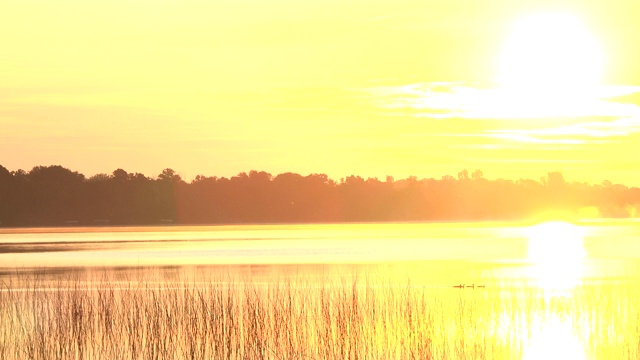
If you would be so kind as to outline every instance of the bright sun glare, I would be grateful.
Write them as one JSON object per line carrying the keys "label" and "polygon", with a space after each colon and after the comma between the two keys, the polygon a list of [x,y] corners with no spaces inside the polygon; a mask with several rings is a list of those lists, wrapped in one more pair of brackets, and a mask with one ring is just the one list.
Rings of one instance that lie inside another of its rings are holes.
{"label": "bright sun glare", "polygon": [[602,52],[595,38],[577,18],[569,14],[559,13],[544,13],[523,18],[515,23],[505,44],[498,62],[497,80],[503,86],[510,89],[543,94],[556,91],[578,90],[585,86],[597,86],[601,80],[603,57]]}
{"label": "bright sun glare", "polygon": [[545,319],[534,327],[532,335],[524,349],[523,360],[535,360],[546,359],[544,360],[561,359],[582,360],[587,358],[585,353],[584,344],[574,331],[570,321],[553,317],[549,319]]}
{"label": "bright sun glare", "polygon": [[577,285],[583,274],[583,262],[586,255],[586,251],[583,246],[583,229],[575,224],[559,222],[547,222],[530,227],[525,232],[528,239],[528,258],[532,265],[532,276],[544,290],[565,290]]}

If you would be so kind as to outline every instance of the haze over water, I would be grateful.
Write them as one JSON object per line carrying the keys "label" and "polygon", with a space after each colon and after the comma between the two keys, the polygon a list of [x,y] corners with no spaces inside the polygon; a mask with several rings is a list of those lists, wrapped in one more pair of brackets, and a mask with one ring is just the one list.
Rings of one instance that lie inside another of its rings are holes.
{"label": "haze over water", "polygon": [[[137,267],[216,266],[216,271],[239,272],[245,265],[276,271],[314,272],[319,270],[352,273],[361,271],[401,275],[421,284],[444,286],[506,282],[513,284],[537,283],[543,287],[574,286],[584,282],[611,280],[634,275],[629,272],[640,257],[640,247],[636,244],[640,231],[633,220],[583,222],[576,225],[561,223],[546,225],[499,223],[403,223],[379,224],[262,225],[83,228],[4,229],[0,235],[0,265],[6,271],[53,268],[81,269],[87,267]],[[570,233],[574,227],[580,234]]]}

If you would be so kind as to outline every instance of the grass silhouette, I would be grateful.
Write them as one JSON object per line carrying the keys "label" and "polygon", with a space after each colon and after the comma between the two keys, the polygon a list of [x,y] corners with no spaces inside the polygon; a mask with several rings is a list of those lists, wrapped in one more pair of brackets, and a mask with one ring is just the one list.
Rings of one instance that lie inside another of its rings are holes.
{"label": "grass silhouette", "polygon": [[105,271],[51,279],[18,273],[3,277],[0,289],[0,359],[346,359],[516,359],[526,355],[528,343],[547,318],[561,319],[568,323],[586,351],[598,358],[638,358],[638,347],[640,310],[637,306],[640,294],[635,286],[613,283],[600,286],[583,286],[576,288],[570,296],[547,297],[540,290],[529,287],[490,286],[482,289],[463,291],[449,287],[412,286],[410,282],[400,284],[380,276],[357,276],[333,277],[320,280],[297,276],[262,282],[230,275],[212,275],[205,278],[167,278],[132,273],[128,278]]}

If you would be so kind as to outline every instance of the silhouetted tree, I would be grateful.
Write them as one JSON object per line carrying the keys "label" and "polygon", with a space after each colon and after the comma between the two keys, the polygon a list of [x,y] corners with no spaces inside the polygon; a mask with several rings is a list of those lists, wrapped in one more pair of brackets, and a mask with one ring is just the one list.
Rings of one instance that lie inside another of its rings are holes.
{"label": "silhouetted tree", "polygon": [[64,225],[66,221],[77,221],[85,225],[100,224],[126,225],[143,224],[157,224],[167,219],[182,224],[256,223],[263,222],[409,221],[432,220],[504,220],[529,217],[546,210],[578,211],[582,208],[597,208],[601,214],[611,217],[637,216],[640,208],[640,190],[608,181],[595,185],[566,181],[561,172],[550,172],[539,181],[524,179],[515,181],[502,179],[487,180],[480,169],[469,175],[468,170],[461,170],[456,177],[446,175],[439,179],[418,179],[414,176],[399,180],[387,176],[386,181],[350,175],[337,183],[324,174],[301,175],[289,172],[273,176],[268,173],[254,170],[228,178],[198,175],[191,183],[187,183],[171,168],[164,169],[154,180],[139,173],[130,173],[118,168],[111,174],[98,174],[87,178],[76,172],[57,165],[35,167],[29,172],[19,170],[11,172],[0,165],[0,226]]}
{"label": "silhouetted tree", "polygon": [[12,209],[15,205],[13,204],[13,200],[11,196],[13,188],[13,177],[11,173],[4,167],[0,165],[0,226],[3,224],[10,224],[13,220],[11,217]]}
{"label": "silhouetted tree", "polygon": [[52,166],[35,166],[26,176],[27,186],[31,193],[32,198],[26,206],[29,208],[29,213],[34,221],[40,224],[47,225],[61,225],[68,221],[74,222],[79,220],[82,214],[81,208],[81,203],[82,199],[80,190],[85,179],[84,175],[75,172],[58,165]]}

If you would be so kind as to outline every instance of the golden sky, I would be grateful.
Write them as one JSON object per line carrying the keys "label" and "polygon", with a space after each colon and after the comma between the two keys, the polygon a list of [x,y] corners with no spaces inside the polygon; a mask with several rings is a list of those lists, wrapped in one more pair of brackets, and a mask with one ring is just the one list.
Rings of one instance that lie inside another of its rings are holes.
{"label": "golden sky", "polygon": [[563,171],[566,179],[600,183],[603,179],[640,186],[640,93],[640,2],[633,0],[594,1],[430,0],[302,1],[280,0],[163,0],[100,0],[16,1],[0,0],[0,164],[11,170],[59,164],[89,176],[121,168],[153,177],[169,166],[188,180],[199,174],[227,176],[254,169],[272,172],[325,173],[334,179],[353,174],[364,176],[433,177],[481,168],[488,178],[538,178],[550,171]]}

